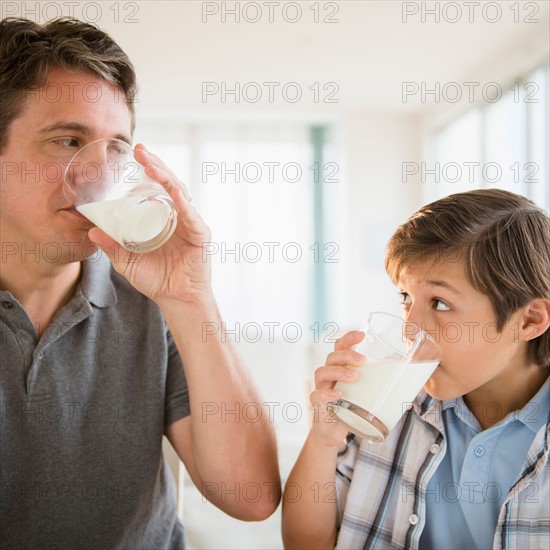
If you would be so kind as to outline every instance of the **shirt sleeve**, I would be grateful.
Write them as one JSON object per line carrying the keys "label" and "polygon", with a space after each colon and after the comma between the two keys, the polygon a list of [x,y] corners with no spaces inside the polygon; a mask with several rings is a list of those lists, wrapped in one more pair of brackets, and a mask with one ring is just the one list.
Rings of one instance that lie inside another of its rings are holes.
{"label": "shirt sleeve", "polygon": [[164,425],[166,427],[186,416],[190,415],[190,407],[187,382],[185,376],[181,359],[170,331],[166,328],[168,358],[166,381],[165,402]]}
{"label": "shirt sleeve", "polygon": [[337,459],[336,472],[337,506],[337,527],[339,530],[345,508],[349,489],[353,473],[359,447],[359,440],[352,434],[348,434],[345,447],[340,451]]}

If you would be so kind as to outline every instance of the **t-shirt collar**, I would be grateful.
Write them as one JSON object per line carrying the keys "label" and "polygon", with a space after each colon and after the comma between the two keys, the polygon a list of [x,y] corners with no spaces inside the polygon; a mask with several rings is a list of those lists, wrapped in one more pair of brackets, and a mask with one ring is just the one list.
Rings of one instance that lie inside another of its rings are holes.
{"label": "t-shirt collar", "polygon": [[[549,415],[550,395],[550,376],[538,391],[522,409],[510,412],[505,418],[501,420],[498,424],[505,424],[514,420],[517,420],[522,423],[534,433],[537,434],[541,427],[547,424]],[[477,425],[477,421],[473,422],[473,416],[468,407],[464,401],[463,396],[442,402],[442,410],[451,409],[455,408],[455,413],[457,417],[474,427]]]}
{"label": "t-shirt collar", "polygon": [[107,307],[117,302],[116,293],[110,277],[111,263],[106,255],[103,251],[99,250],[82,262],[82,273],[79,288],[86,299],[92,304],[101,308]]}

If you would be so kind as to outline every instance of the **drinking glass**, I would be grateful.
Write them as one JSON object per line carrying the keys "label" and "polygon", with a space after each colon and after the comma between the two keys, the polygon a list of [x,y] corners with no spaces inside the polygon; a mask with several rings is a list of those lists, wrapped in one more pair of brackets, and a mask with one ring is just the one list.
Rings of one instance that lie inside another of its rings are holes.
{"label": "drinking glass", "polygon": [[63,189],[66,198],[78,211],[129,251],[142,253],[154,250],[161,246],[172,236],[177,224],[177,210],[167,191],[157,182],[146,175],[143,166],[135,160],[132,148],[129,144],[121,140],[104,138],[89,143],[80,149],[72,158],[65,171]]}
{"label": "drinking glass", "polygon": [[361,329],[365,334],[364,340],[352,348],[366,357],[366,363],[358,369],[358,379],[353,383],[336,382],[335,388],[342,392],[341,399],[327,404],[327,410],[332,413],[353,433],[372,442],[383,442],[390,431],[398,422],[407,408],[430,377],[440,361],[443,352],[438,343],[417,325],[394,315],[382,312],[374,312],[369,314]]}

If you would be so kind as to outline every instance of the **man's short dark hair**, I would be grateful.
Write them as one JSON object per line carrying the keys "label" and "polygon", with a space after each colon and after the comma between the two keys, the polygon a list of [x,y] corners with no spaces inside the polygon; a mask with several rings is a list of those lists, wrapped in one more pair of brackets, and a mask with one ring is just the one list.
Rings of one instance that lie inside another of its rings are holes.
{"label": "man's short dark hair", "polygon": [[0,22],[0,152],[7,143],[9,126],[13,120],[19,116],[26,93],[39,88],[46,84],[50,70],[56,68],[90,73],[107,82],[120,88],[123,92],[131,114],[133,131],[135,117],[133,101],[137,90],[136,76],[134,68],[127,55],[110,36],[93,25],[72,18],[62,17],[51,21],[43,25],[22,18],[6,18]]}

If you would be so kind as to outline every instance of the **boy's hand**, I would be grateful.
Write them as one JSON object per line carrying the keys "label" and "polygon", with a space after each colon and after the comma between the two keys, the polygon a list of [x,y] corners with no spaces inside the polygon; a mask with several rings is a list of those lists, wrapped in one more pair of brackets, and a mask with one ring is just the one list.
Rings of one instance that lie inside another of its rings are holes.
{"label": "boy's hand", "polygon": [[352,331],[347,333],[335,343],[335,351],[327,356],[326,365],[317,369],[315,373],[315,389],[310,396],[310,401],[313,406],[314,416],[311,435],[321,441],[326,446],[336,446],[340,445],[349,431],[337,419],[335,415],[327,412],[324,407],[329,402],[338,400],[341,396],[341,391],[334,389],[336,382],[354,383],[358,376],[356,369],[364,365],[366,361],[366,357],[351,349],[353,345],[357,344],[364,339],[365,335],[362,331]]}

